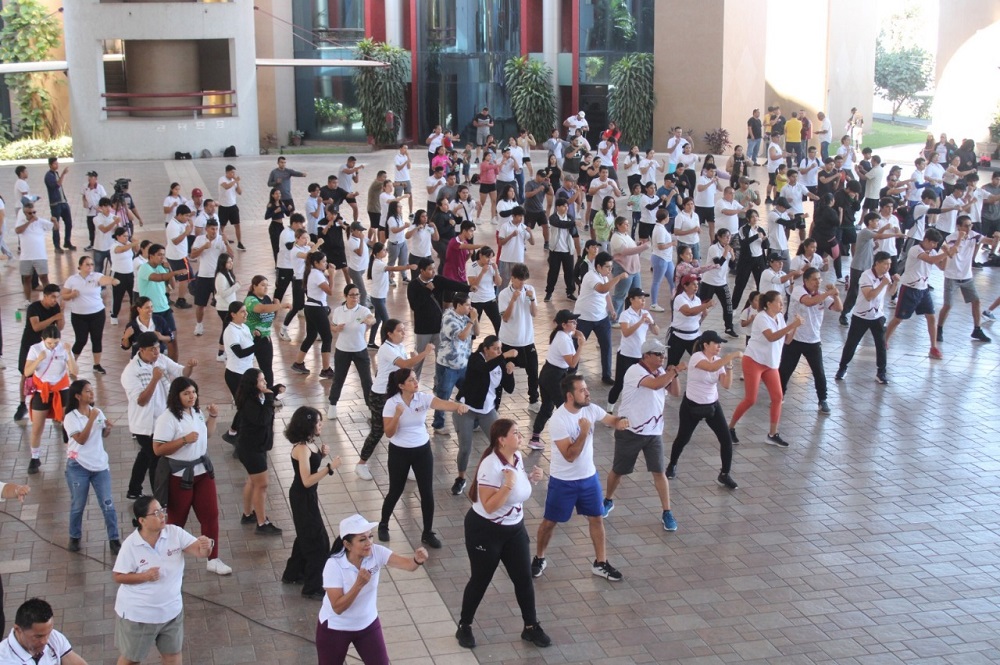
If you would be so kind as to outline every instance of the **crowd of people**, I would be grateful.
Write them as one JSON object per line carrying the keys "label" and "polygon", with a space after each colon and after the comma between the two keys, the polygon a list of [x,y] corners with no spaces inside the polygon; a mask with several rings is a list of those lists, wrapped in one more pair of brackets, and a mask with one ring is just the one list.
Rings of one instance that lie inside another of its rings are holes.
{"label": "crowd of people", "polygon": [[[428,176],[419,175],[406,143],[362,190],[363,165],[351,156],[323,185],[309,182],[301,209],[293,197],[293,179],[307,177],[278,158],[264,211],[273,263],[250,247],[257,270],[247,286],[238,283],[233,262],[244,251],[241,179],[234,165],[225,165],[215,200],[171,182],[163,204],[164,228],[139,241],[135,227],[144,223],[123,179],[110,198],[92,171],[82,192],[90,244],[63,285],[48,283],[48,234],[57,253],[75,250],[64,169],[53,159],[45,176],[48,206],[29,192],[26,167],[19,167],[13,220],[25,304],[18,368],[23,398],[14,420],[30,417],[29,475],[38,473],[46,454],[42,430],[53,420],[67,442],[65,472],[71,498],[68,550],[81,549],[82,515],[92,486],[103,513],[118,591],[116,637],[122,663],[141,663],[155,646],[165,662],[181,662],[183,551],[206,559],[209,573],[230,575],[219,551],[219,507],[208,441],[217,431],[246,470],[241,521],[267,537],[283,533],[268,517],[267,500],[275,414],[300,379],[275,383],[275,343],[300,341],[290,373],[330,381],[326,408],[298,407],[284,430],[295,476],[288,492],[296,541],[281,580],[321,603],[315,637],[320,663],[341,663],[351,643],[366,663],[388,663],[376,605],[380,568],[418,569],[442,543],[435,530],[434,436],[448,435],[448,413],[459,445],[451,496],[469,495],[464,538],[472,571],[463,598],[456,637],[461,647],[474,648],[474,616],[501,561],[508,572],[523,619],[522,639],[543,648],[552,642],[537,620],[533,580],[543,575],[554,528],[578,513],[587,518],[594,554],[592,573],[614,583],[625,577],[609,560],[605,529],[619,485],[642,455],[661,506],[657,524],[677,530],[668,484],[700,421],[705,420],[720,444],[719,486],[735,491],[733,446],[740,443],[737,426],[757,402],[762,382],[770,397],[767,445],[791,446],[780,432],[784,394],[803,355],[813,377],[819,414],[831,414],[821,340],[827,310],[848,328],[835,379],[841,381],[867,331],[873,336],[876,382],[888,385],[888,343],[900,323],[918,313],[926,318],[931,359],[941,359],[944,323],[959,291],[973,313],[972,341],[990,342],[984,330],[1000,300],[982,308],[972,271],[994,262],[1000,238],[1000,171],[981,188],[974,159],[943,137],[914,157],[913,169],[887,165],[859,143],[863,121],[854,111],[839,141],[822,112],[815,126],[802,110],[786,120],[777,106],[748,119],[746,146],[737,146],[722,170],[711,155],[700,158],[679,126],[670,134],[665,157],[618,144],[622,134],[612,121],[592,148],[585,112],[572,115],[541,144],[528,131],[494,139],[488,107],[475,116],[476,144],[461,150],[453,133],[438,126],[427,138]],[[387,438],[385,497],[377,522],[357,514],[343,519],[332,547],[319,506],[317,484],[345,468],[321,440],[323,421],[340,419],[342,398],[365,402],[370,429],[352,473],[373,483],[370,461]],[[121,538],[105,440],[115,426],[97,406],[93,385],[81,375],[106,373],[101,364],[105,324],[122,329],[121,347],[132,354],[119,379],[129,402],[125,425],[138,446],[127,489],[135,531]],[[221,321],[216,358],[236,409],[230,423],[218,428],[219,406],[200,404],[195,359],[181,359],[180,342],[207,335],[204,309],[214,307]],[[420,548],[408,556],[390,551],[390,522],[409,479],[417,483],[421,512]],[[533,450],[549,453],[545,508],[532,551],[523,505],[545,474],[540,466],[526,469]],[[613,431],[614,459],[603,484],[594,459],[594,434],[599,423]],[[30,650],[19,632],[51,620],[41,605],[22,612],[6,648]],[[534,420],[528,438],[502,399],[521,387]],[[600,377],[580,372],[581,354],[593,335],[599,348]],[[719,386],[730,390],[738,374],[744,397],[728,419],[719,401]],[[545,327],[540,300],[556,306],[546,349],[536,349],[536,322]],[[929,279],[934,268],[944,271],[943,305],[938,318]],[[173,309],[196,309],[192,334],[179,330]],[[389,306],[391,288],[403,289],[410,313]],[[476,429],[489,443],[470,472]],[[547,275],[531,277],[527,257],[545,260]],[[200,538],[183,530],[192,508],[200,523]],[[594,403],[594,377],[610,390],[606,402]],[[28,488],[0,485],[0,495],[24,498]],[[432,391],[421,387],[422,369],[433,361]],[[717,306],[724,336],[705,324]],[[755,187],[761,145],[767,181]],[[361,392],[344,393],[353,367]],[[74,343],[62,340],[68,312]],[[666,432],[675,431],[669,454],[663,445]]]}

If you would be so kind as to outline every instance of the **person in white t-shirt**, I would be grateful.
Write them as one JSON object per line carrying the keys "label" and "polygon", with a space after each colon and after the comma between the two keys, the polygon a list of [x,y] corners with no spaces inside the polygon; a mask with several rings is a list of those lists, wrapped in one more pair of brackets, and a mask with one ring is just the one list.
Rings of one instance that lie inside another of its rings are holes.
{"label": "person in white t-shirt", "polygon": [[356,514],[341,520],[337,537],[323,571],[323,585],[325,592],[318,618],[316,633],[316,648],[319,665],[331,665],[345,662],[349,647],[353,645],[364,663],[390,663],[377,608],[377,592],[381,571],[386,567],[414,572],[428,560],[428,551],[422,547],[416,549],[412,556],[402,556],[385,547],[375,544],[371,532],[375,524]]}
{"label": "person in white t-shirt", "polygon": [[563,404],[564,396],[561,389],[561,381],[568,374],[575,371],[580,361],[582,351],[585,341],[583,334],[577,329],[578,315],[567,309],[558,311],[554,320],[556,325],[549,337],[549,344],[546,354],[546,360],[539,374],[539,385],[541,404],[534,421],[528,447],[534,450],[544,450],[545,447],[541,440],[541,434],[555,409]]}
{"label": "person in white t-shirt", "polygon": [[933,359],[942,359],[942,354],[936,343],[942,341],[941,329],[936,327],[936,315],[931,292],[928,286],[931,268],[936,267],[943,271],[948,261],[958,253],[960,245],[942,245],[943,235],[934,228],[926,230],[923,241],[909,249],[905,269],[900,278],[900,287],[894,316],[886,328],[885,339],[886,349],[893,333],[902,321],[911,318],[914,313],[924,315],[927,323],[930,346],[929,356]]}
{"label": "person in white t-shirt", "polygon": [[995,232],[990,239],[973,230],[972,216],[964,215],[958,217],[957,230],[945,238],[945,244],[955,248],[955,253],[948,261],[944,271],[944,302],[939,312],[937,329],[938,341],[942,341],[944,323],[951,308],[955,290],[960,290],[965,302],[971,304],[973,323],[972,338],[981,342],[992,341],[981,329],[981,308],[980,299],[973,278],[973,263],[982,245],[995,249],[1000,243],[1000,231]]}
{"label": "person in white t-shirt", "polygon": [[590,523],[590,534],[596,557],[592,566],[592,574],[613,581],[621,581],[624,576],[607,561],[603,513],[603,491],[594,461],[593,442],[594,428],[598,422],[620,431],[630,425],[628,419],[610,414],[600,407],[591,403],[589,390],[583,376],[572,374],[563,378],[560,385],[565,401],[554,413],[549,423],[552,442],[549,483],[546,498],[544,516],[538,530],[535,556],[531,565],[533,577],[540,577],[547,566],[545,554],[557,524],[568,522],[575,508],[578,514],[584,515]]}
{"label": "person in white t-shirt", "polygon": [[683,135],[683,129],[679,126],[675,126],[672,131],[666,145],[666,151],[668,154],[668,163],[666,173],[674,173],[679,162],[685,146],[691,144]]}
{"label": "person in white t-shirt", "polygon": [[615,506],[614,495],[622,477],[633,473],[640,451],[644,456],[647,470],[652,474],[653,482],[661,503],[661,520],[665,530],[674,531],[678,528],[670,506],[669,486],[665,474],[663,440],[665,394],[668,389],[675,395],[679,395],[679,383],[676,379],[685,366],[663,367],[666,346],[654,337],[644,341],[639,349],[640,357],[623,375],[623,401],[618,413],[630,423],[627,428],[616,431],[613,464],[608,476],[602,514],[606,519]]}
{"label": "person in white t-shirt", "polygon": [[782,394],[786,393],[789,379],[797,367],[802,356],[805,357],[812,373],[820,411],[824,414],[831,413],[827,400],[827,382],[823,364],[821,338],[821,329],[824,312],[828,309],[834,312],[842,311],[842,304],[837,287],[833,284],[827,284],[825,289],[821,290],[821,272],[815,267],[807,267],[803,274],[802,282],[793,288],[790,301],[789,316],[801,316],[804,324],[796,329],[790,342],[783,347],[779,366]]}
{"label": "person in white t-shirt", "polygon": [[347,265],[351,280],[360,292],[360,303],[369,308],[371,304],[365,285],[365,273],[368,269],[370,252],[366,228],[359,222],[352,222],[349,228],[349,236],[346,243],[346,251]]}
{"label": "person in white t-shirt", "polygon": [[732,450],[733,442],[719,399],[718,386],[729,389],[732,383],[733,363],[743,355],[740,351],[731,352],[723,356],[718,355],[725,340],[713,330],[707,330],[696,340],[688,367],[688,380],[679,411],[678,431],[672,445],[669,461],[665,473],[667,479],[675,479],[679,458],[701,420],[705,420],[716,436],[720,446],[721,468],[717,483],[734,491],[738,486],[731,476]]}
{"label": "person in white t-shirt", "polygon": [[612,412],[624,387],[624,378],[630,367],[642,360],[643,354],[641,350],[648,334],[659,335],[660,331],[649,310],[645,309],[646,298],[650,295],[639,288],[632,287],[627,294],[626,304],[618,318],[621,332],[621,337],[615,365],[615,382],[609,393],[607,410]]}
{"label": "person in white t-shirt", "polygon": [[799,179],[799,171],[795,169],[788,169],[787,174],[788,180],[781,192],[781,197],[787,201],[790,207],[788,211],[791,223],[785,227],[786,238],[794,227],[798,232],[800,242],[805,239],[806,221],[807,215],[804,211],[803,203],[807,200],[818,201],[819,197],[809,191],[807,185]]}
{"label": "person in white t-shirt", "polygon": [[20,247],[19,260],[19,271],[25,300],[24,307],[30,306],[32,290],[32,273],[37,274],[42,289],[49,283],[48,274],[48,262],[46,246],[46,237],[54,228],[53,223],[46,219],[38,218],[34,202],[24,202],[22,208],[23,220],[19,219],[16,223],[15,229]]}
{"label": "person in white t-shirt", "polygon": [[119,662],[140,663],[146,660],[149,651],[155,646],[164,665],[180,664],[183,645],[184,619],[182,585],[185,567],[184,553],[199,557],[209,556],[214,546],[213,540],[204,535],[197,538],[179,526],[167,523],[167,512],[154,497],[142,496],[133,505],[133,524],[137,529],[125,539],[113,568],[113,581],[119,585],[115,603],[116,627],[116,644],[120,651]]}
{"label": "person in white t-shirt", "polygon": [[63,424],[69,441],[67,449],[66,476],[71,498],[69,521],[69,552],[79,552],[82,535],[82,524],[90,487],[94,489],[98,504],[103,514],[111,554],[117,555],[121,547],[117,517],[111,490],[111,478],[108,455],[104,447],[104,439],[111,434],[112,424],[101,410],[94,407],[95,394],[93,386],[87,380],[76,380],[68,388],[69,398]]}
{"label": "person in white t-shirt", "polygon": [[614,384],[611,372],[612,358],[611,321],[617,319],[611,299],[611,294],[618,283],[631,276],[624,272],[611,276],[613,259],[611,253],[601,252],[595,257],[593,270],[589,270],[584,276],[577,301],[573,311],[579,315],[578,328],[588,340],[592,332],[596,334],[601,353],[601,370],[602,382],[609,386]]}
{"label": "person in white t-shirt", "polygon": [[529,401],[529,410],[537,413],[541,406],[539,398],[539,387],[538,354],[534,342],[534,327],[533,320],[537,315],[537,294],[534,287],[527,283],[530,274],[527,266],[521,262],[512,266],[510,284],[499,291],[497,298],[498,308],[501,314],[501,325],[497,334],[501,342],[503,353],[514,348],[519,352],[514,360],[515,367],[525,369]]}
{"label": "person in white t-shirt", "polygon": [[245,250],[242,241],[240,223],[240,214],[237,202],[237,196],[242,194],[240,177],[236,172],[236,167],[232,165],[225,165],[225,175],[219,178],[218,182],[219,192],[217,199],[220,228],[223,233],[227,224],[232,224],[235,230],[238,249]]}
{"label": "person in white t-shirt", "polygon": [[[50,604],[38,597],[28,599],[18,607],[13,628],[4,640],[0,642],[0,663],[18,665],[29,663],[33,665],[87,665],[86,661],[74,651],[71,644],[64,634],[54,628],[53,610]],[[4,627],[3,615],[0,611],[0,633]]]}
{"label": "person in white t-shirt", "polygon": [[509,219],[501,224],[497,232],[497,239],[500,255],[497,263],[501,279],[500,289],[504,289],[510,284],[512,266],[524,262],[526,245],[534,245],[534,239],[532,231],[524,223],[525,210],[519,206],[514,206],[511,211]]}
{"label": "person in white t-shirt", "polygon": [[[876,380],[879,384],[887,385],[885,324],[884,305],[886,294],[894,295],[901,278],[898,273],[890,275],[891,257],[882,251],[874,253],[872,268],[863,272],[858,280],[859,291],[857,299],[857,306],[853,309],[847,338],[845,342],[835,380],[840,381],[845,378],[847,368],[865,332],[871,332],[876,354]],[[920,252],[923,248],[913,247]]]}
{"label": "person in white t-shirt", "polygon": [[233,251],[227,239],[219,230],[219,224],[214,216],[215,210],[214,201],[208,200],[205,205],[207,210],[211,210],[211,216],[206,222],[205,233],[196,237],[190,253],[191,257],[198,259],[197,276],[193,284],[196,324],[194,334],[199,336],[204,334],[204,312],[215,292],[215,276],[219,258],[223,254],[233,255]]}
{"label": "person in white t-shirt", "polygon": [[742,360],[745,396],[735,410],[729,424],[730,436],[735,444],[739,442],[735,432],[735,425],[756,402],[761,381],[766,385],[771,400],[770,413],[770,427],[766,443],[786,448],[789,444],[778,433],[781,416],[783,395],[778,371],[783,346],[804,322],[802,316],[796,316],[786,325],[782,312],[783,296],[774,290],[761,294],[759,301],[759,312],[752,323],[750,339]]}
{"label": "person in white t-shirt", "polygon": [[337,334],[334,355],[334,375],[328,400],[329,404],[327,418],[331,420],[338,418],[337,406],[352,363],[356,368],[360,379],[362,396],[368,396],[372,390],[371,361],[367,349],[366,338],[368,331],[376,322],[376,318],[369,309],[361,304],[361,293],[357,284],[348,284],[343,291],[345,303],[332,311],[331,320],[331,331]]}
{"label": "person in white t-shirt", "polygon": [[394,187],[394,196],[400,199],[405,196],[409,209],[413,211],[412,198],[412,189],[410,177],[410,168],[413,166],[408,153],[408,146],[402,143],[397,154],[394,158],[394,175],[387,180],[392,180]]}
{"label": "person in white t-shirt", "polygon": [[177,295],[174,306],[180,309],[188,309],[192,307],[185,297],[188,290],[188,281],[194,278],[191,270],[187,240],[193,229],[192,210],[184,203],[176,206],[175,213],[167,223],[166,228],[165,257],[172,271],[184,271],[175,273],[174,280],[177,286]]}
{"label": "person in white t-shirt", "polygon": [[75,339],[72,350],[77,361],[89,339],[92,350],[94,372],[103,375],[107,371],[100,365],[103,347],[103,335],[106,319],[106,313],[102,295],[102,287],[119,284],[117,279],[94,271],[94,260],[89,256],[84,256],[79,259],[77,274],[69,276],[63,286],[62,299],[71,315],[71,322]]}

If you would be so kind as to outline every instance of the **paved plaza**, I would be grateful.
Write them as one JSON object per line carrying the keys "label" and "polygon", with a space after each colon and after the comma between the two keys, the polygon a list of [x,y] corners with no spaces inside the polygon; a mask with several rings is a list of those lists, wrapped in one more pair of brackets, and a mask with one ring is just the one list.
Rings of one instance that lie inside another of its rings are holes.
{"label": "paved plaza", "polygon": [[[732,474],[741,487],[733,493],[718,486],[719,447],[707,426],[699,427],[670,484],[678,531],[664,532],[652,483],[644,471],[624,480],[607,523],[608,557],[626,578],[617,584],[591,575],[593,555],[585,519],[578,517],[557,530],[547,554],[549,567],[535,585],[540,622],[555,644],[543,651],[520,640],[520,617],[509,580],[500,569],[473,625],[480,645],[472,652],[459,648],[453,634],[469,567],[462,537],[467,498],[450,496],[458,445],[449,420],[447,436],[431,435],[435,458],[436,529],[444,544],[417,573],[394,571],[381,581],[378,609],[394,664],[555,663],[755,663],[922,664],[1000,662],[1000,501],[996,490],[1000,456],[997,398],[1000,343],[974,344],[969,306],[957,304],[946,324],[943,360],[930,360],[924,321],[905,323],[891,340],[888,387],[875,384],[874,351],[866,338],[843,382],[831,381],[847,331],[829,314],[822,330],[833,415],[820,415],[805,362],[790,383],[780,432],[791,448],[766,446],[768,395],[740,423]],[[219,492],[222,560],[234,567],[234,575],[220,578],[189,557],[185,582],[186,664],[315,663],[314,635],[319,604],[279,581],[295,535],[286,493],[293,477],[288,443],[280,433],[298,405],[326,408],[328,383],[289,372],[305,323],[300,319],[289,328],[295,344],[275,340],[275,379],[290,386],[270,457],[269,516],[285,535],[265,538],[239,523],[245,471],[218,436],[210,440]],[[42,473],[27,476],[29,427],[11,419],[18,399],[16,364],[21,328],[14,316],[23,299],[16,268],[0,266],[0,311],[6,369],[0,372],[0,480],[31,485],[28,501],[0,503],[0,562],[9,627],[14,611],[26,597],[43,596],[56,608],[56,625],[89,663],[115,663],[112,564],[100,511],[92,498],[85,515],[82,553],[68,553],[69,494],[64,476],[65,455],[58,431],[46,431]],[[214,196],[226,159],[71,164],[66,189],[73,207],[75,252],[50,257],[50,277],[62,282],[88,242],[79,194],[90,168],[108,189],[116,177],[130,177],[145,225],[138,236],[163,242],[162,203],[172,180]],[[322,441],[343,458],[342,474],[320,485],[321,506],[332,538],[339,520],[356,511],[376,520],[388,482],[384,442],[370,462],[375,482],[362,481],[352,472],[367,430],[368,411],[353,371],[340,404],[340,419],[324,426]],[[81,358],[81,375],[97,386],[97,404],[116,425],[107,445],[122,537],[130,533],[131,505],[124,496],[137,447],[128,434],[125,397],[118,378],[130,355],[118,347],[119,327],[105,329],[104,376],[93,376],[89,346]],[[234,257],[240,284],[259,273],[274,277],[263,211],[274,155],[233,159],[242,177],[245,251]],[[219,320],[209,311],[205,337],[194,338],[194,310],[178,311],[180,359],[196,358],[202,404],[219,403],[225,424],[233,411],[221,364],[214,361]],[[393,549],[406,554],[420,544],[420,512],[415,483],[410,482],[390,524]],[[288,167],[308,172],[292,189],[301,208],[309,182],[325,182],[347,156],[288,156]],[[518,390],[503,398],[501,416],[517,419],[526,434],[531,424],[523,372],[517,371]],[[558,291],[552,303],[540,303],[535,335],[543,358],[555,311],[571,305]],[[607,404],[593,336],[581,362],[596,404]],[[363,194],[378,169],[390,165],[393,152],[360,155]],[[613,457],[611,432],[597,429],[595,457],[603,482]],[[546,483],[541,482],[525,506],[532,542],[542,515]],[[1000,293],[999,271],[983,268],[974,275],[986,304]],[[12,165],[0,167],[0,190],[7,202],[8,242],[13,242]],[[543,291],[546,263],[540,241],[529,252],[530,282]],[[412,150],[417,208],[423,206],[424,150]],[[410,321],[404,288],[389,291],[389,314]],[[674,438],[679,400],[668,397],[665,443]],[[721,398],[727,416],[743,396],[739,380]],[[44,195],[44,164],[30,165],[32,193]],[[548,468],[548,452],[525,451],[528,463]],[[718,306],[703,327],[723,330]],[[476,241],[492,241],[495,226],[483,224]],[[940,306],[942,273],[934,271],[935,301]],[[305,362],[314,371],[319,365],[318,343]],[[487,442],[477,431],[475,460]],[[665,333],[670,314],[655,315]],[[645,255],[642,281],[648,287],[650,276]],[[424,371],[428,391],[434,371]],[[193,513],[187,529],[198,533]]]}

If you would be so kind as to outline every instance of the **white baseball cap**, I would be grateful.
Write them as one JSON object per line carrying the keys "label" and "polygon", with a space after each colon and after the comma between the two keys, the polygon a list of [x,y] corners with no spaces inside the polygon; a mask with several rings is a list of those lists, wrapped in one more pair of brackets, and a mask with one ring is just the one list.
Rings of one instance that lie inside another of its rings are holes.
{"label": "white baseball cap", "polygon": [[365,534],[368,533],[377,526],[377,523],[369,521],[359,514],[355,514],[340,521],[339,534],[341,538],[351,535]]}
{"label": "white baseball cap", "polygon": [[582,119],[585,118],[585,112],[583,111],[579,111],[577,115],[578,115],[578,117]]}

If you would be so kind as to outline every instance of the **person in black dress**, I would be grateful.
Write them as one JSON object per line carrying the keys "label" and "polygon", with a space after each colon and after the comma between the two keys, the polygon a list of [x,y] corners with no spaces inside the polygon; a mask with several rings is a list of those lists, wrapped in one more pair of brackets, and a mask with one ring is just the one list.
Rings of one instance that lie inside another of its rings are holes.
{"label": "person in black dress", "polygon": [[[321,601],[325,594],[322,579],[323,569],[330,552],[330,541],[319,506],[317,485],[325,476],[332,476],[341,463],[340,456],[331,459],[326,465],[321,466],[323,458],[329,454],[328,446],[314,442],[320,435],[322,427],[322,414],[312,407],[302,406],[295,411],[284,433],[287,439],[292,443],[293,481],[289,490],[289,499],[296,535],[292,550],[282,577],[282,582],[288,584],[303,584],[302,596]],[[308,472],[303,472],[308,464]]]}

